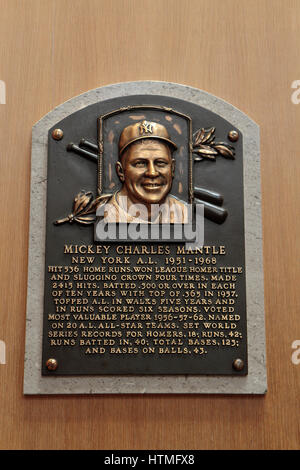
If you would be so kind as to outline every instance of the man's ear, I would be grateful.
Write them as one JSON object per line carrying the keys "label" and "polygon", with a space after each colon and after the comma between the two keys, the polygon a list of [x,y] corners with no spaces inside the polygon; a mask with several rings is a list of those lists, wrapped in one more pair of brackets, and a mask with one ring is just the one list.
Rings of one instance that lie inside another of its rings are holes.
{"label": "man's ear", "polygon": [[172,158],[172,162],[171,166],[172,165],[171,169],[172,175],[173,178],[175,174],[175,160],[176,159]]}
{"label": "man's ear", "polygon": [[121,182],[124,182],[125,181],[125,177],[124,172],[122,165],[120,161],[119,160],[116,164],[116,171]]}

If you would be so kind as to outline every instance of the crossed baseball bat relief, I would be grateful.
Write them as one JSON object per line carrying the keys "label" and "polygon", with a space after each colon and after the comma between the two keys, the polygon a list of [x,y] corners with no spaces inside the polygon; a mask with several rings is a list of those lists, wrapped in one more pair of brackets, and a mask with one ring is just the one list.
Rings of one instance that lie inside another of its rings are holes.
{"label": "crossed baseball bat relief", "polygon": [[[221,156],[228,159],[235,159],[235,148],[226,142],[215,141],[215,127],[207,129],[202,128],[196,131],[193,135],[192,149],[194,164],[206,159],[211,161],[215,161],[217,156]],[[204,217],[218,224],[224,223],[228,215],[228,210],[222,207],[224,198],[221,193],[202,187],[194,186],[193,191],[195,197],[194,204],[203,204],[204,208]],[[56,226],[66,222],[71,222],[75,221],[81,224],[88,225],[94,223],[96,216],[96,209],[101,196],[93,200],[93,193],[89,191],[81,191],[75,198],[72,214],[62,219],[55,221]],[[79,142],[79,144],[69,143],[66,148],[68,152],[72,152],[88,159],[96,163],[98,162],[98,145],[83,138]]]}

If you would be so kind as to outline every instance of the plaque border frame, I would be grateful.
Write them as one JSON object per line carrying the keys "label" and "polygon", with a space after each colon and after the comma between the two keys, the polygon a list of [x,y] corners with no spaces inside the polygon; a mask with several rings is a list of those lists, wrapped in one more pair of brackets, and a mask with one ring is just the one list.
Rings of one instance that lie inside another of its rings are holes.
{"label": "plaque border frame", "polygon": [[[47,114],[33,126],[32,137],[30,218],[26,328],[25,364],[24,369],[24,395],[91,394],[264,394],[267,390],[265,344],[263,270],[262,247],[259,130],[259,126],[245,114],[227,102],[209,93],[189,86],[159,81],[138,81],[113,84],[88,91],[65,102]],[[89,105],[113,98],[134,95],[158,95],[181,99],[203,107],[219,115],[243,133],[245,246],[248,349],[248,376],[174,375],[170,376],[158,375],[147,376],[143,375],[73,376],[42,376],[40,368],[42,352],[44,279],[45,267],[46,211],[47,183],[48,131],[57,123],[69,115]]]}

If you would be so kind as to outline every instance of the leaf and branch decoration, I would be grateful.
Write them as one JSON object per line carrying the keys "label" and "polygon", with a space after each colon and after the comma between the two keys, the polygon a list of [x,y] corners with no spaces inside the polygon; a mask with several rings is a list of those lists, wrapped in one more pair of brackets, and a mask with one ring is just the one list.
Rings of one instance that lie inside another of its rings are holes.
{"label": "leaf and branch decoration", "polygon": [[83,225],[89,225],[95,222],[96,218],[96,212],[99,204],[104,203],[113,195],[109,194],[105,194],[94,199],[93,193],[91,191],[87,191],[81,190],[74,199],[72,213],[66,217],[62,219],[55,221],[55,225],[59,225],[67,222],[71,223],[76,222]]}
{"label": "leaf and branch decoration", "polygon": [[216,160],[216,156],[222,156],[228,159],[235,159],[235,151],[234,147],[225,142],[215,141],[215,127],[207,129],[202,128],[195,132],[193,136],[193,140],[192,153],[195,154],[194,161],[200,161],[204,159],[208,159],[214,161]]}
{"label": "leaf and branch decoration", "polygon": [[[201,161],[205,159],[215,161],[217,156],[222,156],[228,159],[235,159],[235,148],[226,142],[216,141],[215,138],[215,126],[208,129],[202,128],[196,131],[193,135],[192,148],[192,152],[195,156],[194,157],[195,162]],[[60,225],[67,222],[71,223],[76,222],[83,225],[92,225],[96,220],[96,213],[98,206],[105,203],[111,198],[112,194],[108,194],[102,195],[94,199],[93,193],[90,191],[81,190],[74,199],[72,212],[67,216],[54,222],[55,225]],[[67,150],[72,150],[86,157],[92,158],[93,160],[97,161],[97,155],[86,151],[78,147],[73,144],[69,144],[70,148]],[[82,144],[95,150],[95,145],[85,140]]]}

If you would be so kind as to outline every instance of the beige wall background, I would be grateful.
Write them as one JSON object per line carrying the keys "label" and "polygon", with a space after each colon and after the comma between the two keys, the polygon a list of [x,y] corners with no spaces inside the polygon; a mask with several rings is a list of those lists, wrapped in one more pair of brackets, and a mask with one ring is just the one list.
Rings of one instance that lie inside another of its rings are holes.
{"label": "beige wall background", "polygon": [[[6,83],[6,104],[0,104],[0,198],[1,204],[0,337],[6,344],[6,365],[0,365],[0,448],[16,449],[233,449],[300,448],[299,415],[300,367],[291,362],[292,342],[300,337],[300,311],[299,288],[300,271],[299,218],[300,196],[300,106],[292,103],[292,82],[300,78],[299,41],[300,21],[300,0],[0,0],[0,79]],[[32,125],[51,109],[70,98],[87,90],[111,83],[146,79],[171,81],[200,88],[226,100],[246,113],[261,126],[262,182],[267,355],[269,390],[265,397],[207,396],[135,396],[23,397],[22,392],[25,327],[31,136]]]}

